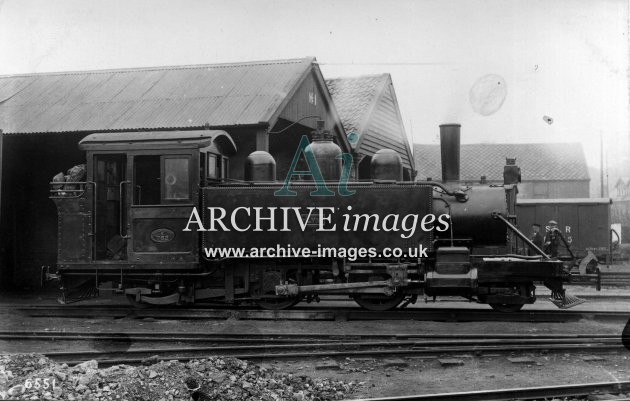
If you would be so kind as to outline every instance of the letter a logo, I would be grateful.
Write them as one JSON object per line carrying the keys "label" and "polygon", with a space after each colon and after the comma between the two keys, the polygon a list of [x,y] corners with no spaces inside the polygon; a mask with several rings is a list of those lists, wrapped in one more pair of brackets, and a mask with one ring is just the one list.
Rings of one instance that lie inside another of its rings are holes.
{"label": "letter a logo", "polygon": [[[298,176],[303,175],[312,177],[317,187],[317,190],[311,192],[310,196],[335,196],[334,192],[330,191],[325,184],[325,181],[312,151],[309,146],[309,141],[307,136],[303,135],[301,139],[284,182],[283,187],[279,190],[274,192],[274,196],[297,196],[297,192],[289,190],[291,179],[294,175]],[[303,153],[309,170],[295,170],[301,154]]]}

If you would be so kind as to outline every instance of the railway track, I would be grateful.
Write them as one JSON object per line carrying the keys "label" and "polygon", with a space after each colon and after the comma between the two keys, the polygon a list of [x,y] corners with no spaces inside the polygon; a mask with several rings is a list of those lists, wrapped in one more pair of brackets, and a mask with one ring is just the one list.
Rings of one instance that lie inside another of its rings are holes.
{"label": "railway track", "polygon": [[622,381],[620,382],[606,382],[552,386],[537,387],[529,388],[516,388],[493,390],[431,394],[371,398],[367,399],[353,399],[348,401],[422,401],[426,400],[473,401],[523,400],[531,400],[586,396],[599,393],[602,394],[617,394],[630,392],[630,381]]}
{"label": "railway track", "polygon": [[408,340],[481,340],[494,339],[517,340],[559,340],[568,341],[584,339],[592,340],[620,338],[612,334],[530,334],[514,333],[494,334],[490,335],[481,333],[456,334],[444,333],[433,334],[409,333],[376,334],[372,333],[353,334],[293,333],[223,333],[143,331],[135,332],[131,331],[121,332],[98,332],[34,330],[27,331],[0,331],[0,339],[7,340],[41,340],[58,341],[89,340],[122,340],[164,342],[180,341],[203,342],[211,341],[215,342],[235,342],[240,343],[249,341],[253,342],[268,341],[341,341]]}
{"label": "railway track", "polygon": [[502,313],[487,309],[429,307],[416,307],[384,312],[366,311],[358,308],[340,307],[305,307],[286,310],[265,310],[246,308],[223,308],[215,307],[135,309],[131,307],[117,306],[43,306],[23,306],[11,307],[11,311],[29,317],[68,318],[116,318],[197,320],[202,319],[281,320],[319,320],[324,321],[345,320],[349,321],[390,320],[444,321],[461,322],[482,321],[529,322],[569,322],[583,319],[600,320],[629,320],[630,312],[569,310],[524,310],[512,313]]}
{"label": "railway track", "polygon": [[572,285],[580,285],[595,286],[598,292],[604,287],[630,287],[630,272],[622,271],[606,271],[598,270],[597,274],[572,275],[571,282]]}
{"label": "railway track", "polygon": [[[620,336],[611,335],[588,334],[578,335],[486,335],[482,334],[460,335],[423,335],[411,334],[348,336],[298,334],[266,335],[238,335],[191,333],[148,333],[144,332],[128,333],[47,332],[0,332],[0,341],[42,341],[46,349],[50,349],[50,341],[73,341],[72,351],[47,351],[42,354],[60,363],[74,364],[93,359],[98,360],[100,365],[131,364],[141,363],[148,358],[169,360],[176,359],[182,361],[212,356],[228,356],[249,360],[312,359],[354,357],[423,356],[434,356],[460,354],[471,354],[475,355],[532,352],[586,352],[595,353],[616,352],[623,348]],[[165,346],[155,347],[155,342],[177,343],[177,346]],[[75,350],[86,347],[85,340],[89,349]]]}
{"label": "railway track", "polygon": [[[57,362],[72,365],[89,360],[97,360],[100,366],[107,366],[123,364],[140,364],[148,360],[153,363],[159,360],[174,360],[185,361],[213,356],[230,357],[247,360],[299,360],[333,358],[383,358],[395,356],[417,357],[421,356],[430,357],[444,356],[456,354],[472,354],[481,355],[485,353],[496,354],[506,354],[528,352],[595,352],[599,353],[612,352],[618,352],[622,349],[622,345],[612,344],[548,344],[530,345],[442,346],[402,348],[396,344],[396,348],[386,349],[370,349],[368,344],[346,343],[320,344],[309,346],[304,345],[287,347],[286,344],[277,350],[272,346],[204,347],[158,348],[137,349],[122,351],[80,351],[45,352],[44,355]],[[357,347],[363,349],[347,349]]]}

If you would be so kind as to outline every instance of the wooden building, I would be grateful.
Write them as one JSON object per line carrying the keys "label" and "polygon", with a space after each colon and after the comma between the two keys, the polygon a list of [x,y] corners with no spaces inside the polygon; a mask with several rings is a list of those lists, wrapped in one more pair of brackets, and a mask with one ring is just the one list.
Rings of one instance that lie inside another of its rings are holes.
{"label": "wooden building", "polygon": [[353,150],[358,179],[369,179],[371,157],[380,149],[388,148],[396,151],[401,157],[403,164],[403,180],[412,180],[414,176],[414,161],[409,143],[404,127],[390,74],[374,75],[332,79],[325,80],[329,89],[342,121]]}
{"label": "wooden building", "polygon": [[287,172],[301,136],[310,133],[321,118],[343,152],[352,152],[343,127],[315,58],[239,63],[36,74],[0,76],[0,127],[3,131],[1,206],[0,223],[0,286],[30,286],[38,284],[41,265],[55,265],[57,240],[56,208],[49,199],[49,182],[53,176],[85,161],[85,155],[77,149],[78,140],[92,133],[220,129],[227,131],[234,140],[237,150],[228,163],[221,165],[220,177],[239,180],[244,178],[244,160],[254,150],[267,150],[276,158],[278,179],[282,180]]}
{"label": "wooden building", "polygon": [[[464,184],[480,183],[483,176],[486,182],[499,184],[503,182],[503,168],[507,158],[516,158],[516,163],[521,169],[522,182],[519,186],[519,198],[528,199],[573,198],[588,198],[590,178],[582,145],[578,143],[551,143],[547,144],[461,144],[460,165],[460,181]],[[424,180],[428,178],[441,181],[441,158],[439,145],[414,144],[415,165],[418,172],[416,180]]]}

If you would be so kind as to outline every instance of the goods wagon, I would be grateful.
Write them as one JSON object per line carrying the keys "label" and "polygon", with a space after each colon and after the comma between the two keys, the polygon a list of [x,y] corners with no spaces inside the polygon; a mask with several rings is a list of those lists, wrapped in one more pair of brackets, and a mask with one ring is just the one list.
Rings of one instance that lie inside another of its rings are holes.
{"label": "goods wagon", "polygon": [[517,212],[519,228],[529,234],[533,224],[540,224],[543,237],[549,230],[549,221],[553,220],[558,223],[558,228],[570,246],[570,251],[564,246],[559,248],[559,257],[565,259],[571,258],[571,252],[576,259],[578,263],[591,252],[600,263],[609,263],[611,259],[614,234],[611,230],[611,208],[612,200],[608,198],[568,198],[564,199],[517,199]]}

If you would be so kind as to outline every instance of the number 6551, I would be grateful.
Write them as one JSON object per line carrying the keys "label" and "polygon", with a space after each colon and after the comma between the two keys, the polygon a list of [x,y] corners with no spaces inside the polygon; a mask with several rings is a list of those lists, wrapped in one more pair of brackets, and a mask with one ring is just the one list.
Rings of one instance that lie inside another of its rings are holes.
{"label": "number 6551", "polygon": [[41,388],[46,389],[52,388],[54,390],[56,386],[56,380],[54,377],[52,380],[48,378],[43,379],[39,378],[34,378],[36,379],[27,379],[24,384],[24,388],[28,389],[32,388],[37,389]]}

